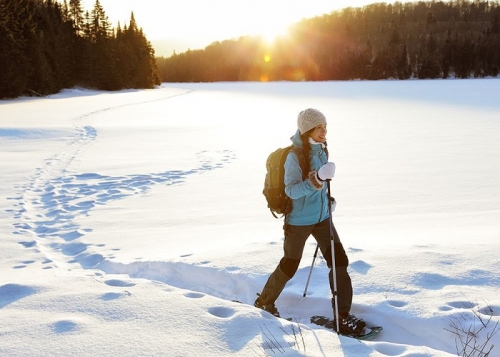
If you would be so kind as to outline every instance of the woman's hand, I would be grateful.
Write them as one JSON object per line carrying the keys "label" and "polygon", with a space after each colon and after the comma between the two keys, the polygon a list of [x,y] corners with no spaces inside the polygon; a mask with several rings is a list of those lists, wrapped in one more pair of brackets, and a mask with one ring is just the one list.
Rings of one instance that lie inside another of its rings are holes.
{"label": "woman's hand", "polygon": [[332,162],[328,162],[322,166],[317,172],[317,176],[320,181],[325,181],[333,178],[335,173],[335,164]]}

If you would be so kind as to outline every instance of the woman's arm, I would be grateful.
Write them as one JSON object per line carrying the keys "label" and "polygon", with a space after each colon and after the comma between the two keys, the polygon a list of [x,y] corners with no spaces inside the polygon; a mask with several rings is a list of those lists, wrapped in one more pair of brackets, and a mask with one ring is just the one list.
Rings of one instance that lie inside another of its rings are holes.
{"label": "woman's arm", "polygon": [[302,179],[303,176],[297,155],[291,151],[287,157],[285,163],[285,175],[284,179],[285,187],[285,192],[291,199],[297,199],[311,193],[322,189],[323,183],[318,181],[316,178],[316,171],[312,171],[306,175],[306,179]]}

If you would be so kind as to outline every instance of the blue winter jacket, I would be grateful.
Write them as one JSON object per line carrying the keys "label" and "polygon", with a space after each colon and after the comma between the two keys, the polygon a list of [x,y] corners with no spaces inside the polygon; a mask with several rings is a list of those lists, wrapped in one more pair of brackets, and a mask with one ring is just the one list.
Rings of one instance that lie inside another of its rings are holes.
{"label": "blue winter jacket", "polygon": [[[287,157],[285,163],[285,175],[284,179],[285,187],[285,193],[293,200],[293,208],[290,214],[286,218],[286,222],[291,225],[303,226],[315,224],[329,218],[327,187],[326,183],[321,190],[315,188],[307,177],[309,173],[305,173],[305,179],[303,179],[302,172],[298,158],[295,153],[290,152]],[[310,155],[311,171],[316,171],[328,161],[327,155],[321,144],[315,144],[311,146]],[[291,139],[294,146],[302,148],[302,143],[298,129],[295,134]]]}

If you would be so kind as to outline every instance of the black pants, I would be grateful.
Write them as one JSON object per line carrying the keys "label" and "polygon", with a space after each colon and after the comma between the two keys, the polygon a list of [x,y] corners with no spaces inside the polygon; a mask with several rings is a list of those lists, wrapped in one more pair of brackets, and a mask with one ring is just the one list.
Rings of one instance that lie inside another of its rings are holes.
{"label": "black pants", "polygon": [[[269,304],[274,303],[281,293],[287,283],[295,274],[299,265],[307,239],[311,235],[316,239],[322,254],[326,261],[329,268],[329,282],[332,293],[334,293],[331,249],[330,228],[329,219],[314,225],[304,226],[296,226],[285,224],[284,229],[285,236],[284,247],[284,255],[274,272],[270,276],[263,289],[261,296],[265,304]],[[339,312],[341,316],[347,314],[351,308],[353,291],[350,277],[347,270],[348,263],[348,258],[334,226],[333,227],[334,244]]]}

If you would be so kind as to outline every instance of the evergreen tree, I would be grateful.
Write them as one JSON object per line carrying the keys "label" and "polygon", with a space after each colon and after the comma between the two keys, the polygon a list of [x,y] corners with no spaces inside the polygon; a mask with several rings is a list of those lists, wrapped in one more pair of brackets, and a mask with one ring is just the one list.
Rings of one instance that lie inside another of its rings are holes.
{"label": "evergreen tree", "polygon": [[118,89],[117,80],[117,73],[114,61],[112,61],[112,51],[113,39],[111,35],[110,24],[103,8],[98,0],[96,0],[92,11],[89,18],[90,22],[88,30],[88,40],[90,40],[89,48],[90,52],[91,75],[90,82],[93,87],[109,90]]}
{"label": "evergreen tree", "polygon": [[25,93],[29,75],[32,71],[31,65],[31,60],[27,51],[28,47],[28,38],[35,30],[35,24],[33,19],[34,11],[31,1],[27,0],[0,0],[0,47],[2,50],[0,52],[0,98],[16,97]]}
{"label": "evergreen tree", "polygon": [[73,22],[77,36],[82,36],[83,34],[84,29],[85,25],[85,19],[83,7],[82,8],[81,0],[69,0],[68,9],[69,16]]}
{"label": "evergreen tree", "polygon": [[132,88],[151,88],[156,84],[160,84],[159,75],[153,49],[151,45],[144,35],[142,29],[138,28],[133,12],[132,11],[129,25],[122,31],[117,39],[120,58],[126,59],[119,65],[119,72],[125,86]]}
{"label": "evergreen tree", "polygon": [[411,73],[408,61],[407,45],[405,44],[402,51],[401,56],[397,65],[397,78],[400,79],[406,79],[410,78]]}

